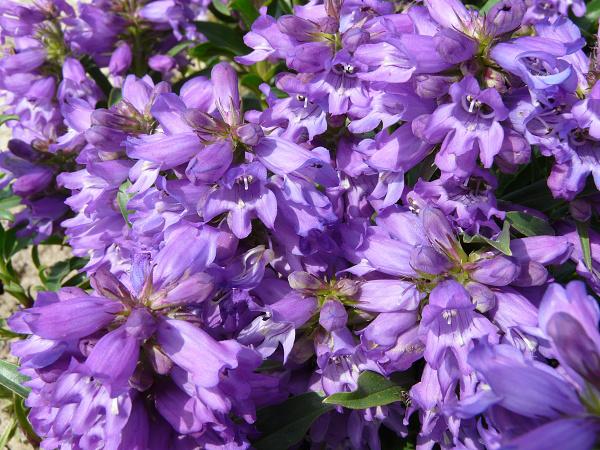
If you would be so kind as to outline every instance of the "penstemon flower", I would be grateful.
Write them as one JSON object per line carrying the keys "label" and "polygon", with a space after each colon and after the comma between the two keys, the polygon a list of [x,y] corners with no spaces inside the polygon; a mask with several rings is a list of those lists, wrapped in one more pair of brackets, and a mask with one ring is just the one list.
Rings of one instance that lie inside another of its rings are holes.
{"label": "penstemon flower", "polygon": [[[592,450],[600,428],[600,340],[596,297],[600,292],[599,172],[600,100],[596,2],[538,0],[392,2],[381,0],[224,1],[190,0],[42,0],[27,5],[8,0],[0,4],[0,122],[11,134],[0,154],[0,288],[24,305],[0,324],[0,340],[10,339],[19,367],[0,361],[0,403],[9,398],[17,415],[0,434],[6,441],[20,425],[31,442],[45,449],[371,449],[396,448],[486,450]],[[20,271],[10,258],[27,247],[42,285],[29,288],[19,285]],[[65,244],[74,257],[47,268],[37,246]]]}

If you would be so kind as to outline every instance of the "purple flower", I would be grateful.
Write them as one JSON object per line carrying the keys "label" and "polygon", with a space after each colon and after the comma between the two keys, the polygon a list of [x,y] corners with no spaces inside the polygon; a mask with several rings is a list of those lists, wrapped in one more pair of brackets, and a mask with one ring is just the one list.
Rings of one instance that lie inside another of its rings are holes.
{"label": "purple flower", "polygon": [[[458,174],[471,172],[477,152],[485,168],[491,167],[495,156],[499,153],[504,136],[504,130],[500,122],[508,118],[508,111],[497,91],[491,88],[481,90],[475,78],[465,77],[462,81],[451,86],[449,91],[453,102],[438,107],[431,116],[423,135],[431,142],[442,142],[442,148],[436,157],[436,162],[442,170]],[[468,158],[469,164],[465,167],[458,164],[459,158],[464,155]]]}
{"label": "purple flower", "polygon": [[[15,353],[22,359],[24,370],[32,379],[32,390],[27,404],[32,408],[32,423],[47,445],[83,442],[95,439],[117,449],[127,437],[126,426],[139,420],[149,424],[156,420],[164,424],[164,439],[189,439],[197,445],[226,444],[244,439],[228,415],[238,414],[249,422],[254,418],[254,404],[251,398],[251,384],[268,382],[268,377],[251,373],[261,361],[257,354],[233,340],[217,340],[199,326],[192,311],[214,294],[214,279],[199,270],[206,266],[205,246],[184,253],[180,241],[175,252],[170,243],[158,254],[152,266],[146,257],[136,257],[126,286],[104,267],[98,269],[92,279],[95,292],[94,296],[67,288],[57,294],[42,294],[34,307],[17,313],[10,321],[14,329],[33,336],[14,347]],[[143,407],[143,420],[134,414],[132,405],[141,394],[156,401]],[[45,425],[56,416],[71,418],[63,427]],[[135,440],[147,442],[150,427],[137,424],[140,435]],[[204,437],[194,434],[204,428],[212,430]]]}
{"label": "purple flower", "polygon": [[221,213],[228,211],[227,220],[229,227],[236,236],[241,239],[246,237],[251,231],[251,221],[253,213],[259,217],[262,223],[269,228],[273,228],[277,211],[277,201],[275,195],[266,185],[266,171],[264,167],[256,162],[245,166],[238,166],[229,170],[224,176],[221,185],[216,187],[206,198],[206,203],[203,209],[204,220],[209,221]]}
{"label": "purple flower", "polygon": [[559,86],[563,86],[566,90],[573,90],[577,82],[577,75],[565,57],[578,50],[583,43],[579,40],[569,45],[556,40],[535,36],[530,37],[522,37],[509,42],[496,45],[491,52],[491,56],[507,71],[521,78],[527,85],[530,90],[536,92]]}
{"label": "purple flower", "polygon": [[126,42],[122,42],[124,43],[119,44],[111,56],[111,58],[108,66],[110,74],[114,76],[120,76],[124,74],[129,68],[132,62],[132,54],[130,46]]}
{"label": "purple flower", "polygon": [[584,284],[580,282],[571,282],[564,288],[557,284],[551,284],[546,291],[540,305],[539,319],[541,328],[550,339],[552,355],[557,359],[572,381],[578,385],[584,393],[589,383],[596,390],[600,389],[599,377],[600,373],[600,334],[598,330],[598,323],[600,319],[600,313],[597,302],[586,293]]}
{"label": "purple flower", "polygon": [[419,333],[423,335],[425,342],[425,351],[424,356],[427,362],[434,368],[438,368],[442,363],[442,358],[447,357],[445,353],[452,353],[462,372],[468,374],[467,357],[473,340],[487,336],[492,341],[495,337],[495,327],[490,322],[475,311],[475,306],[471,300],[470,294],[459,284],[454,281],[447,281],[436,286],[429,296],[429,301],[423,310],[423,316],[420,324]]}
{"label": "purple flower", "polygon": [[600,174],[597,169],[599,156],[597,143],[600,139],[600,118],[599,114],[600,96],[600,84],[596,83],[586,99],[575,104],[572,108],[572,119],[565,122],[563,131],[564,139],[555,147],[550,147],[549,151],[555,156],[556,162],[548,179],[548,185],[555,196],[571,199],[584,188],[587,177],[591,174],[597,186],[600,185]]}
{"label": "purple flower", "polygon": [[[592,449],[600,424],[597,419],[590,415],[586,415],[575,390],[560,375],[557,371],[542,363],[522,355],[517,349],[503,344],[494,347],[481,342],[470,355],[469,361],[474,368],[484,376],[485,384],[477,394],[472,404],[459,406],[460,414],[468,415],[481,413],[492,405],[492,410],[505,410],[505,414],[485,414],[490,423],[503,432],[501,436],[507,446],[520,449],[538,448],[550,445],[568,449]],[[530,388],[523,390],[514,389],[515,383],[524,383]],[[511,421],[519,425],[511,427]]]}

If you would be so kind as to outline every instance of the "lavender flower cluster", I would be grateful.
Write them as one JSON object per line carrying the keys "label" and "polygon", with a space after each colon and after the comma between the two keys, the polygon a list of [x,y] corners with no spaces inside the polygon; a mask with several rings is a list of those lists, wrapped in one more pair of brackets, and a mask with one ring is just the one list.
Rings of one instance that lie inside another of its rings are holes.
{"label": "lavender flower cluster", "polygon": [[[380,449],[384,448],[451,449],[585,450],[594,448],[600,433],[600,227],[600,63],[594,50],[598,39],[581,25],[587,13],[583,0],[491,0],[481,10],[458,1],[315,0],[293,6],[281,0],[266,5],[240,0],[228,4],[201,0],[93,0],[74,7],[62,0],[40,0],[31,6],[8,0],[0,2],[0,88],[12,137],[0,158],[3,186],[23,200],[12,226],[36,245],[52,237],[64,237],[76,257],[84,258],[88,284],[38,293],[33,306],[16,311],[7,324],[20,337],[11,344],[28,390],[29,421],[43,449]],[[276,430],[276,411],[286,426]]]}

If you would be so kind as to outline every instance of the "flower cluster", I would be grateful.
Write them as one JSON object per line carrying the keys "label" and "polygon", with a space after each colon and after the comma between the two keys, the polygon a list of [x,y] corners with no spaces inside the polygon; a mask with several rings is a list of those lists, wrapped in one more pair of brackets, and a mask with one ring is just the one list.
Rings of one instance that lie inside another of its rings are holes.
{"label": "flower cluster", "polygon": [[[97,0],[72,7],[60,0],[47,0],[30,7],[6,1],[0,8],[0,30],[6,49],[0,64],[0,83],[13,136],[0,160],[7,175],[2,181],[25,205],[13,223],[39,243],[49,236],[65,236],[74,256],[84,258],[89,285],[39,293],[32,307],[18,311],[7,322],[14,333],[26,336],[11,347],[27,380],[30,423],[46,449],[194,449],[293,448],[303,439],[313,448],[380,449],[390,434],[421,449],[592,449],[600,432],[600,232],[596,231],[600,209],[600,69],[593,47],[596,39],[571,19],[587,14],[584,1],[499,0],[479,11],[456,0],[393,2],[381,0],[313,0],[290,9],[284,0],[256,10],[252,2],[161,1]],[[260,418],[286,402],[312,398],[310,392],[325,402],[307,414],[305,436],[270,436]],[[370,373],[397,394],[372,396],[363,374]]]}

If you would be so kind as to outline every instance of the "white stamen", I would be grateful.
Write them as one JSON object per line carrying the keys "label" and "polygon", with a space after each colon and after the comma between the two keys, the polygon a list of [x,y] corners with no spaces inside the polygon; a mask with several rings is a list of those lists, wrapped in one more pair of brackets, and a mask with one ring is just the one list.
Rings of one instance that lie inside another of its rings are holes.
{"label": "white stamen", "polygon": [[449,309],[451,310],[447,310],[443,311],[442,316],[447,322],[448,325],[451,325],[452,322],[452,318],[456,316],[457,314],[457,310],[453,309]]}
{"label": "white stamen", "polygon": [[118,415],[119,413],[119,407],[118,398],[113,398],[111,402],[111,407],[110,407],[112,415]]}
{"label": "white stamen", "polygon": [[470,113],[473,113],[476,102],[475,99],[471,99],[470,103],[469,104],[469,108],[468,112]]}

